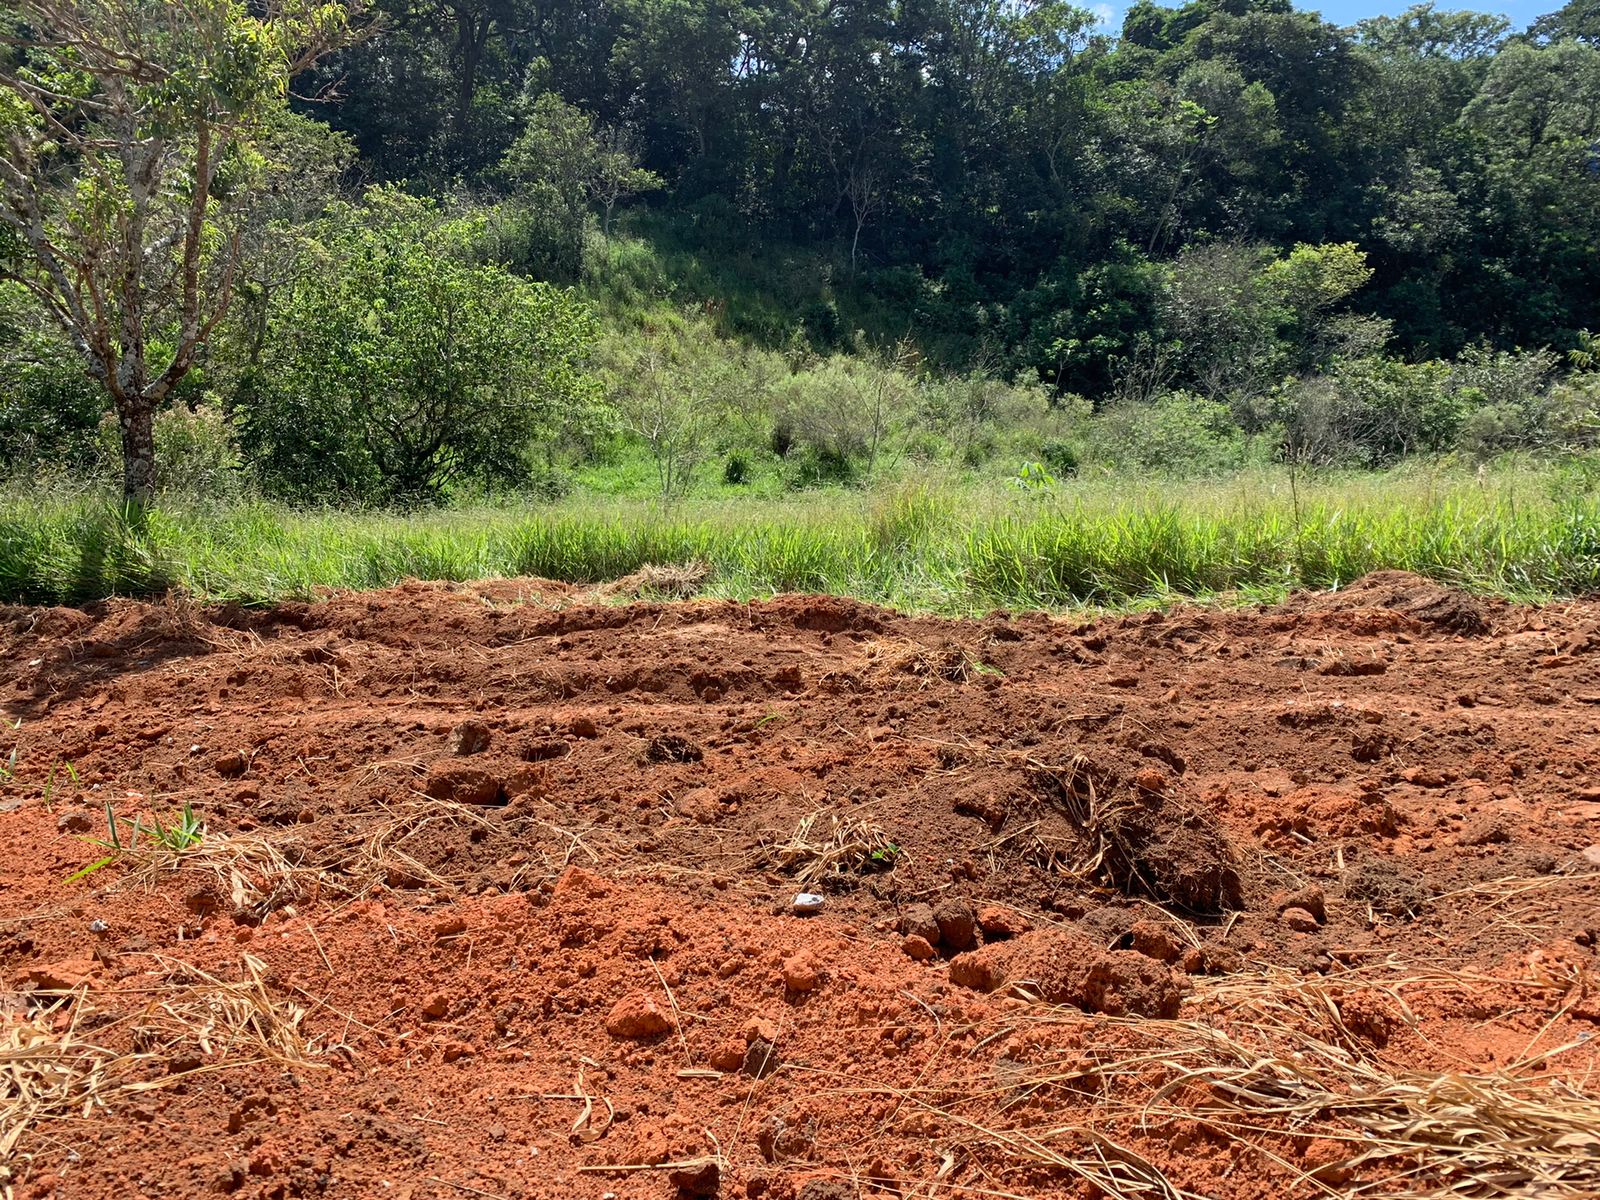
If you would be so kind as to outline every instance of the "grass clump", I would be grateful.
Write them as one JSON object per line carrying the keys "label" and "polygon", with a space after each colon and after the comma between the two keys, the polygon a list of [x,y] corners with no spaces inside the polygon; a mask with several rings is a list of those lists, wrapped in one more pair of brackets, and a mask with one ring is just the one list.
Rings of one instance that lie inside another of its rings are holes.
{"label": "grass clump", "polygon": [[[118,818],[108,800],[105,807],[108,830],[108,839],[90,839],[93,843],[112,852],[69,876],[67,882],[76,882],[128,856],[146,862],[156,858],[168,862],[201,845],[206,835],[206,825],[197,816],[189,803],[167,823],[152,814],[147,825],[143,815],[127,818]],[[119,821],[128,828],[126,838],[119,830]]]}
{"label": "grass clump", "polygon": [[1028,490],[997,484],[901,478],[874,490],[828,489],[779,497],[702,498],[677,504],[590,496],[543,503],[523,500],[405,514],[355,510],[296,510],[252,499],[221,503],[174,500],[133,526],[99,495],[0,492],[0,602],[73,603],[181,589],[197,597],[259,603],[314,596],[320,588],[383,588],[409,577],[449,581],[528,575],[590,585],[637,574],[654,564],[694,564],[702,595],[744,599],[787,591],[844,594],[912,610],[968,613],[1003,607],[1122,606],[1228,593],[1269,600],[1294,587],[1338,588],[1375,569],[1407,569],[1451,585],[1522,598],[1569,596],[1600,590],[1600,496],[1558,488],[1550,473],[1518,469],[1495,475],[1404,469],[1382,474],[1332,475],[1291,487],[1283,473],[1265,470],[1186,484],[1144,484],[1124,478],[1084,479]]}

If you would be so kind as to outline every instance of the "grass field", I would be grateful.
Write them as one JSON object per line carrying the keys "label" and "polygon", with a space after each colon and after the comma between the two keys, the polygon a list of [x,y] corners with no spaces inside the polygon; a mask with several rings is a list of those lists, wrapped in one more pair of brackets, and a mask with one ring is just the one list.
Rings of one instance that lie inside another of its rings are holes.
{"label": "grass field", "polygon": [[143,530],[131,529],[106,495],[13,487],[0,493],[0,600],[35,603],[79,602],[181,588],[199,597],[257,602],[311,595],[318,587],[371,588],[412,577],[457,580],[515,574],[589,583],[614,578],[647,564],[702,560],[713,567],[708,593],[737,599],[795,590],[846,594],[914,610],[969,612],[1006,607],[1140,604],[1176,596],[1270,598],[1300,584],[1334,588],[1376,568],[1402,568],[1481,591],[1542,599],[1600,590],[1600,498],[1547,471],[1524,468],[1481,474],[1414,466],[1401,472],[1301,479],[1294,489],[1283,470],[1252,472],[1213,482],[1067,481],[1039,492],[909,473],[869,490],[818,490],[776,498],[698,499],[675,506],[588,493],[549,504],[522,502],[401,514],[336,510],[296,511],[254,500],[215,504],[173,499],[151,513]]}

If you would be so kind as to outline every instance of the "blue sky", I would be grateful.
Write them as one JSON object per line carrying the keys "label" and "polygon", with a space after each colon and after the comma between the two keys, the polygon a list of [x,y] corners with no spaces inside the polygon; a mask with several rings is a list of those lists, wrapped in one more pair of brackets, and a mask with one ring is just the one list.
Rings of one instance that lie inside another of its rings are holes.
{"label": "blue sky", "polygon": [[[1325,3],[1309,3],[1304,0],[1297,0],[1296,7],[1304,10],[1320,12],[1326,20],[1343,25],[1353,24],[1363,19],[1379,15],[1397,15],[1410,6],[1410,0],[1329,0]],[[1436,6],[1443,10],[1466,10],[1492,12],[1507,17],[1516,29],[1524,28],[1539,16],[1561,8],[1564,0],[1486,0],[1482,3],[1441,2]]]}
{"label": "blue sky", "polygon": [[[1297,8],[1320,12],[1324,19],[1342,25],[1351,25],[1363,19],[1379,15],[1397,15],[1410,6],[1413,0],[1328,0],[1324,3],[1297,0]],[[1497,13],[1508,18],[1515,29],[1523,29],[1537,17],[1561,8],[1565,0],[1484,0],[1480,3],[1463,2],[1459,0],[1440,0],[1438,7],[1448,10],[1464,9]],[[1113,29],[1119,29],[1126,4],[1101,0],[1085,5],[1101,15],[1104,23]],[[1168,3],[1181,3],[1181,0],[1167,0]]]}

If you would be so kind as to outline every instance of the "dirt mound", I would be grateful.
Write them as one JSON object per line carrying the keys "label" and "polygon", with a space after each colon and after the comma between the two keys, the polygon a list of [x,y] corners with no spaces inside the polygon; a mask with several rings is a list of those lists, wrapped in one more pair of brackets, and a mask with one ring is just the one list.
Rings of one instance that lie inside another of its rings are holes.
{"label": "dirt mound", "polygon": [[136,602],[0,614],[0,1186],[18,1197],[159,1195],[659,1198],[983,1195],[1293,1195],[1311,1178],[1343,1195],[1380,1192],[1402,1173],[1452,1186],[1539,1176],[1556,1196],[1596,1194],[1596,1158],[1573,1130],[1593,1129],[1600,837],[1600,604],[1516,609],[1390,574],[1251,612],[1188,607],[1093,621],[998,613],[978,622],[914,618],[837,597],[618,604],[536,580],[417,584],[261,610]]}
{"label": "dirt mound", "polygon": [[1389,610],[1428,627],[1469,636],[1480,636],[1489,632],[1491,625],[1487,604],[1468,593],[1440,585],[1423,577],[1403,571],[1380,571],[1367,575],[1336,592],[1319,594],[1305,604],[1309,610],[1326,612],[1365,609]]}
{"label": "dirt mound", "polygon": [[1005,988],[1012,994],[1115,1016],[1176,1017],[1183,989],[1181,976],[1164,964],[1136,951],[1099,949],[1090,939],[1069,930],[1035,931],[963,954],[950,961],[950,981],[986,993]]}
{"label": "dirt mound", "polygon": [[[1237,854],[1228,834],[1214,812],[1181,791],[1175,777],[1145,761],[1146,765],[1114,770],[1079,753],[1061,767],[1035,766],[1031,777],[1047,797],[1057,802],[1083,835],[1085,844],[1078,870],[1084,874],[1097,875],[1131,895],[1146,895],[1202,914],[1241,907],[1243,892]],[[1151,744],[1143,748],[1153,757],[1181,769],[1184,761],[1169,749]]]}

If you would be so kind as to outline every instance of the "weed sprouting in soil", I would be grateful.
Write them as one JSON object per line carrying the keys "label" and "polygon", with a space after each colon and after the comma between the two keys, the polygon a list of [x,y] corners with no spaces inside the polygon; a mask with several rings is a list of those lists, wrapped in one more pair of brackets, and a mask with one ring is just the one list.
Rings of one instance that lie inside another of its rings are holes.
{"label": "weed sprouting in soil", "polygon": [[[161,860],[167,865],[176,865],[176,859],[199,846],[206,837],[206,824],[195,814],[189,801],[167,824],[152,813],[146,825],[144,813],[131,818],[118,818],[109,799],[105,804],[108,839],[85,839],[112,852],[75,872],[67,878],[67,882],[76,882],[124,858],[132,858],[146,862]],[[126,839],[118,830],[119,821],[128,829]]]}
{"label": "weed sprouting in soil", "polygon": [[47,810],[53,807],[56,786],[59,773],[63,770],[74,787],[81,786],[75,766],[71,761],[58,761],[51,766],[43,791],[42,802]]}

